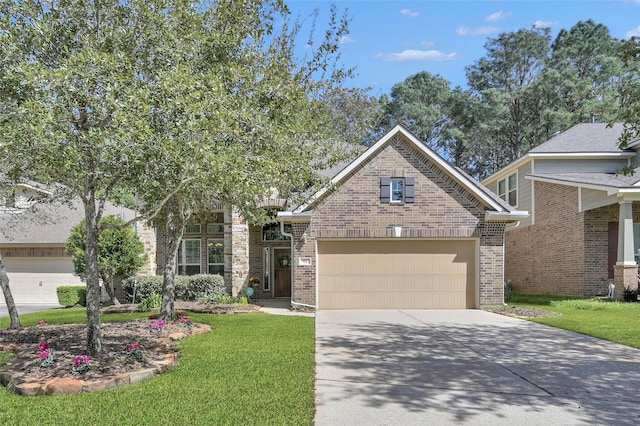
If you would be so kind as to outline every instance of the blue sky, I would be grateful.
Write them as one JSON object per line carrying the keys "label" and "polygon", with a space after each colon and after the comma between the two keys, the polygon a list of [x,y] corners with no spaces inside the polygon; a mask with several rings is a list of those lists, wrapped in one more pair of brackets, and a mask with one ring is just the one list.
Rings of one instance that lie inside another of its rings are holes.
{"label": "blue sky", "polygon": [[624,39],[640,34],[640,0],[587,0],[541,1],[457,0],[442,1],[364,0],[333,1],[317,0],[285,0],[294,16],[307,17],[315,8],[320,11],[319,29],[323,29],[332,4],[336,5],[340,13],[346,9],[351,17],[350,33],[341,45],[342,62],[349,67],[356,67],[358,75],[349,85],[356,87],[371,87],[371,94],[377,96],[389,92],[392,86],[421,71],[438,74],[451,82],[452,86],[466,87],[465,67],[486,55],[484,46],[488,39],[495,38],[501,33],[536,26],[550,27],[554,38],[560,29],[569,29],[579,21],[590,19],[607,26],[614,37]]}

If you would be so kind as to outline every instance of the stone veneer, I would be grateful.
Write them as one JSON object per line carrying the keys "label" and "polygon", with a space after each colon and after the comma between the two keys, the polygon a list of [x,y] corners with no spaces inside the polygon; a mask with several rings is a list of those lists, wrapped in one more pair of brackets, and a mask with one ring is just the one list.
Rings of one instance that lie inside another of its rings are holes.
{"label": "stone veneer", "polygon": [[[293,302],[316,305],[316,243],[323,239],[394,239],[394,226],[402,226],[402,238],[415,239],[479,239],[480,253],[480,295],[480,307],[503,304],[503,239],[505,223],[485,223],[484,218],[487,208],[470,192],[463,187],[435,163],[425,158],[422,152],[409,143],[402,136],[397,135],[353,171],[317,205],[312,205],[313,215],[310,223],[293,222],[294,246],[294,259],[310,258],[313,264],[309,266],[300,266],[294,261]],[[380,177],[415,177],[415,202],[402,204],[380,203]]]}

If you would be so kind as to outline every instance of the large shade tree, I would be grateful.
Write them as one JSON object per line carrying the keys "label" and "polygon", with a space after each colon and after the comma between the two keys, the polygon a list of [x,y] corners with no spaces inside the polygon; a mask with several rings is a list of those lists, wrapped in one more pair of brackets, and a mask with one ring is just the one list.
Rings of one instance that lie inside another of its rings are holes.
{"label": "large shade tree", "polygon": [[84,207],[86,228],[87,351],[97,357],[102,351],[99,309],[98,238],[105,202],[112,194],[127,189],[137,190],[145,204],[144,213],[148,218],[155,217],[171,233],[170,253],[178,244],[185,220],[193,210],[215,200],[235,205],[249,218],[260,215],[256,198],[275,188],[285,195],[307,187],[316,181],[314,169],[334,157],[319,101],[326,92],[348,75],[348,71],[331,68],[339,38],[346,32],[346,21],[333,16],[324,39],[312,46],[310,56],[299,62],[292,54],[299,27],[288,22],[286,5],[280,0],[214,1],[206,2],[146,0],[26,1],[0,3],[0,52],[4,66],[0,73],[0,93],[8,106],[6,118],[0,125],[0,156],[14,175],[34,174],[44,180],[61,183],[71,196],[80,198]]}

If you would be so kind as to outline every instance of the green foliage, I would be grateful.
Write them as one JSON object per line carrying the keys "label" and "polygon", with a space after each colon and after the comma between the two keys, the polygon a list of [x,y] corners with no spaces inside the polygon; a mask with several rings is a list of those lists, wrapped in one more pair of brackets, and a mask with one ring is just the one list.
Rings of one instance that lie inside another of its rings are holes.
{"label": "green foliage", "polygon": [[509,302],[513,301],[514,295],[513,287],[513,283],[509,280],[507,280],[504,284],[504,300],[505,302]]}
{"label": "green foliage", "polygon": [[[106,284],[110,284],[115,278],[125,279],[136,273],[144,264],[146,257],[143,244],[134,230],[128,223],[116,216],[103,217],[100,223],[100,231],[98,239],[98,268],[100,276]],[[73,261],[75,273],[82,278],[86,278],[86,221],[84,220],[71,229],[71,234],[66,243],[66,249]]]}
{"label": "green foliage", "polygon": [[[106,393],[82,393],[69,397],[27,398],[0,390],[0,423],[8,425],[59,424],[113,425],[122,424],[177,424],[184,423],[202,425],[224,424],[281,425],[309,425],[313,423],[314,343],[314,318],[268,315],[224,315],[194,314],[189,316],[194,322],[210,324],[215,331],[180,341],[180,362],[176,368],[151,380],[111,390]],[[66,309],[23,315],[25,325],[34,325],[44,314],[49,324],[72,323],[84,323],[87,314],[83,309]],[[146,318],[149,314],[138,313],[134,314],[103,314],[104,322],[133,320]],[[8,360],[12,355],[0,352],[0,362]]]}
{"label": "green foliage", "polygon": [[157,309],[161,307],[162,303],[162,295],[158,293],[155,293],[143,299],[141,303],[138,305],[139,309],[145,312],[153,309]]}
{"label": "green foliage", "polygon": [[125,301],[128,303],[133,303],[135,295],[135,301],[140,301],[154,294],[162,294],[163,280],[161,276],[135,276],[124,280],[122,284],[125,295]]}
{"label": "green foliage", "polygon": [[635,303],[638,302],[638,291],[637,287],[636,289],[625,288],[623,292],[623,301],[627,302],[631,302]]}
{"label": "green foliage", "polygon": [[220,294],[226,294],[227,290],[224,282],[224,278],[217,274],[199,274],[201,275],[185,276],[178,276],[176,282],[175,296],[176,300],[189,301],[195,301],[205,297],[215,297]]}
{"label": "green foliage", "polygon": [[[216,300],[219,295],[226,295],[227,291],[225,285],[223,276],[215,274],[202,274],[190,276],[176,276],[175,299],[183,301],[193,301],[205,299]],[[135,285],[135,300],[141,300],[147,298],[154,294],[162,294],[163,286],[163,277],[159,276],[136,276],[123,281],[123,289],[128,303],[133,302],[134,288]]]}
{"label": "green foliage", "polygon": [[573,299],[569,300],[550,301],[550,306],[565,309],[574,309],[596,311],[601,311],[613,309],[617,308],[617,303],[609,300],[589,299]]}
{"label": "green foliage", "polygon": [[86,303],[86,286],[59,286],[56,290],[58,300],[59,304],[65,307],[71,307],[79,304],[84,306]]}

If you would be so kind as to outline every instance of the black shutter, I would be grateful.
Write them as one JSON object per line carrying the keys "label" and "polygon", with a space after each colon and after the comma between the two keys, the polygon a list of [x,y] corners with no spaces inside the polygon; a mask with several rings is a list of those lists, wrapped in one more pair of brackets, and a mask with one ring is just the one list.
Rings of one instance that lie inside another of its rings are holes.
{"label": "black shutter", "polygon": [[389,177],[381,177],[380,180],[380,201],[383,203],[389,203],[390,201],[390,190],[391,178]]}
{"label": "black shutter", "polygon": [[415,197],[415,178],[413,177],[406,177],[405,180],[405,202],[408,203],[414,203]]}

